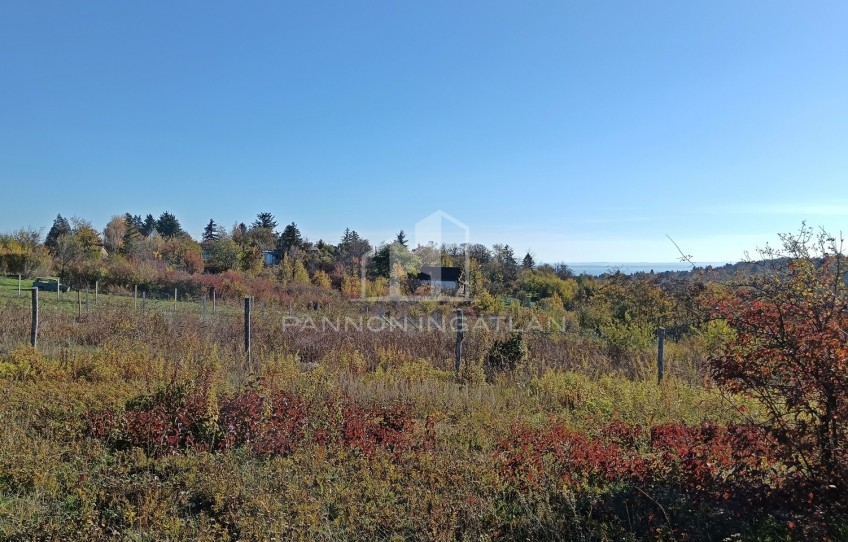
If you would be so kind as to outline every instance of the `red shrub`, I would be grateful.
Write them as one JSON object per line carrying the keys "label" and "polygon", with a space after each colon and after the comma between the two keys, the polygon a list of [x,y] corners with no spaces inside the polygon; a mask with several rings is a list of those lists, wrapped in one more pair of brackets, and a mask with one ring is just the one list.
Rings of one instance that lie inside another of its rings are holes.
{"label": "red shrub", "polygon": [[773,440],[780,459],[796,474],[790,481],[797,486],[789,493],[806,495],[811,492],[819,515],[831,515],[848,511],[845,496],[848,490],[848,346],[845,339],[848,326],[848,292],[846,288],[844,255],[824,231],[817,237],[805,226],[798,235],[782,235],[783,251],[767,251],[764,255],[770,262],[767,272],[750,277],[730,294],[714,300],[711,317],[725,321],[735,334],[725,350],[710,359],[710,370],[718,385],[734,393],[742,393],[759,400],[768,418],[765,428]]}
{"label": "red shrub", "polygon": [[603,440],[620,446],[629,450],[637,450],[643,442],[644,438],[644,434],[642,426],[627,423],[619,421],[614,421],[602,428],[601,433]]}
{"label": "red shrub", "polygon": [[723,427],[711,422],[705,422],[698,426],[689,426],[682,424],[665,424],[653,427],[651,431],[651,449],[656,452],[651,469],[652,480],[658,484],[670,484],[694,498],[700,500],[726,501],[735,498],[743,500],[750,504],[763,501],[771,496],[772,490],[778,482],[772,471],[776,461],[773,451],[774,444],[756,427],[748,425],[731,425]]}
{"label": "red shrub", "polygon": [[131,400],[123,413],[107,412],[89,412],[84,419],[89,436],[109,441],[115,447],[134,446],[143,448],[149,455],[157,456],[188,450],[218,451],[247,445],[254,453],[261,456],[288,455],[303,446],[337,443],[370,456],[379,448],[396,454],[413,448],[414,423],[405,405],[363,407],[344,397],[339,399],[331,397],[319,403],[307,401],[303,396],[281,391],[263,393],[258,390],[247,390],[222,399],[219,403],[217,420],[211,417],[206,393],[186,394],[182,388],[176,387]]}
{"label": "red shrub", "polygon": [[187,449],[208,450],[211,445],[210,421],[207,409],[207,403],[205,394],[186,394],[182,387],[173,387],[161,391],[151,396],[145,396],[128,404],[124,415],[122,427],[127,441],[133,446],[142,447],[149,455],[164,455]]}
{"label": "red shrub", "polygon": [[265,397],[254,390],[252,390],[222,399],[219,403],[218,425],[221,430],[220,439],[217,447],[221,449],[236,447],[252,442],[261,431],[262,418],[265,405]]}
{"label": "red shrub", "polygon": [[776,460],[772,442],[753,426],[743,425],[720,426],[710,421],[697,426],[678,424],[663,424],[651,429],[649,441],[640,427],[620,422],[615,422],[601,428],[594,438],[558,425],[539,430],[524,427],[514,428],[508,437],[497,443],[495,457],[500,473],[525,490],[540,486],[547,481],[564,481],[570,485],[627,482],[646,487],[667,487],[693,500],[725,501],[735,498],[754,504],[772,496],[772,490],[778,483],[773,470]]}
{"label": "red shrub", "polygon": [[[590,438],[583,434],[569,430],[560,424],[541,430],[535,430],[527,428],[514,428],[509,437],[497,443],[495,457],[500,473],[524,488],[538,486],[543,480],[558,479],[570,484],[614,482],[641,479],[645,474],[646,462],[632,449],[627,449],[617,444]],[[636,430],[628,428],[625,432],[629,435],[635,434]],[[624,424],[618,424],[614,430],[622,431]]]}
{"label": "red shrub", "polygon": [[373,453],[376,448],[383,448],[391,452],[398,453],[412,448],[411,433],[413,426],[407,408],[403,405],[396,405],[389,408],[384,408],[376,405],[367,410],[348,402],[343,409],[342,440],[345,446],[357,448],[367,455]]}
{"label": "red shrub", "polygon": [[262,430],[256,436],[252,446],[253,451],[260,455],[288,455],[305,443],[306,431],[307,426],[315,415],[314,410],[304,398],[286,393],[277,393],[270,398],[271,406],[268,418],[262,426]]}

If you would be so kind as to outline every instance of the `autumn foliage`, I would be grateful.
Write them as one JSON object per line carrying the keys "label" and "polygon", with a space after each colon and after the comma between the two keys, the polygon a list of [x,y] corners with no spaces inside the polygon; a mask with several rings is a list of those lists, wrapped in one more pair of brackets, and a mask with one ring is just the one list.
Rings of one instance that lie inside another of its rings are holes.
{"label": "autumn foliage", "polygon": [[767,418],[760,428],[775,444],[775,451],[786,467],[796,506],[805,507],[824,520],[835,513],[845,511],[845,495],[848,491],[848,300],[845,282],[845,262],[830,238],[823,234],[816,238],[804,228],[799,235],[783,237],[787,258],[769,272],[746,280],[735,294],[718,302],[713,315],[727,322],[736,335],[724,351],[711,359],[710,372],[717,383],[729,392],[752,396],[765,410]]}
{"label": "autumn foliage", "polygon": [[[351,303],[324,288],[231,271],[201,277],[155,263],[110,267],[115,291],[127,284],[176,287],[193,295],[216,291],[218,310],[202,312],[200,303],[136,306],[129,297],[103,296],[87,315],[67,299],[43,298],[38,349],[25,344],[30,313],[24,296],[8,295],[0,303],[0,419],[0,539],[340,540],[848,540],[846,429],[848,310],[841,252],[804,230],[756,272],[729,282],[663,279],[655,276],[573,279],[581,287],[572,302],[467,307],[462,370],[454,370],[455,336],[446,330],[291,327],[291,319],[355,321],[387,309],[415,320],[455,312],[436,303],[384,306]],[[242,299],[249,294],[258,301],[252,314],[252,361],[244,355]],[[491,314],[523,326],[537,319],[542,329],[504,332],[479,327]],[[666,377],[657,384],[655,330],[666,326]]]}
{"label": "autumn foliage", "polygon": [[396,454],[411,449],[414,423],[403,403],[382,408],[378,405],[360,406],[343,396],[323,398],[320,402],[291,392],[248,389],[224,398],[218,402],[204,390],[189,392],[182,386],[172,386],[129,400],[122,411],[110,410],[88,412],[85,417],[86,430],[91,436],[105,440],[114,450],[137,446],[153,457],[190,451],[219,452],[244,446],[258,456],[286,456],[303,447],[334,444],[369,455],[379,448]]}

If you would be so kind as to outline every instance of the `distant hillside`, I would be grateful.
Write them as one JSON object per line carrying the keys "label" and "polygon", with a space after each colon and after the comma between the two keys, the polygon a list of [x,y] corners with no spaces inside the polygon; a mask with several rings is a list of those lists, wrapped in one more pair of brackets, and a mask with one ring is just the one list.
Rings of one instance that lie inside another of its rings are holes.
{"label": "distant hillside", "polygon": [[[743,261],[732,264],[728,264],[721,266],[711,266],[697,267],[679,271],[666,271],[658,273],[635,273],[634,276],[648,276],[652,275],[663,279],[696,277],[705,280],[723,282],[742,277],[755,275],[769,271],[781,271],[789,262],[791,258],[785,257],[776,259],[752,261]],[[844,267],[848,270],[848,264]]]}

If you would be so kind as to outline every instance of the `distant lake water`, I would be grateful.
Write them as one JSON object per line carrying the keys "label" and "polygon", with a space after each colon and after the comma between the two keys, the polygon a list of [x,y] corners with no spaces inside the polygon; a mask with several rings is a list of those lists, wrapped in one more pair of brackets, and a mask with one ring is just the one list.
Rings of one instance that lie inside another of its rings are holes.
{"label": "distant lake water", "polygon": [[[617,270],[624,274],[632,274],[642,272],[649,273],[653,270],[656,273],[668,271],[687,271],[693,269],[689,263],[681,262],[661,262],[657,263],[645,262],[584,262],[582,263],[567,263],[568,267],[577,275],[584,274],[596,276],[608,273],[615,273]],[[704,267],[708,266],[719,267],[724,266],[727,262],[696,262],[699,267]]]}

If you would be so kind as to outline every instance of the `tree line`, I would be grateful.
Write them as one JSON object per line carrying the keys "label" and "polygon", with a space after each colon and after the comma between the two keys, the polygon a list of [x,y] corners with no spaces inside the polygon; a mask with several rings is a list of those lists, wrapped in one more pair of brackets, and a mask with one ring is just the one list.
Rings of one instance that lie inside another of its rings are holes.
{"label": "tree line", "polygon": [[554,298],[559,303],[571,303],[580,288],[566,264],[538,265],[529,252],[520,258],[508,244],[459,244],[410,246],[406,233],[401,230],[392,241],[375,244],[348,227],[336,243],[308,240],[294,221],[280,228],[272,212],[260,212],[250,224],[238,222],[228,229],[210,218],[198,241],[184,230],[178,218],[166,210],[158,216],[127,213],[113,216],[101,231],[83,218],[57,216],[42,241],[42,231],[27,229],[0,235],[0,272],[28,276],[55,274],[64,282],[77,286],[103,280],[128,287],[130,282],[154,282],[163,274],[214,275],[229,273],[266,277],[281,284],[299,284],[340,291],[354,298],[361,290],[361,277],[365,277],[370,294],[381,295],[392,285],[407,295],[422,287],[416,278],[423,267],[459,267],[463,269],[462,282],[468,293],[486,303],[497,297],[513,296],[527,302]]}

